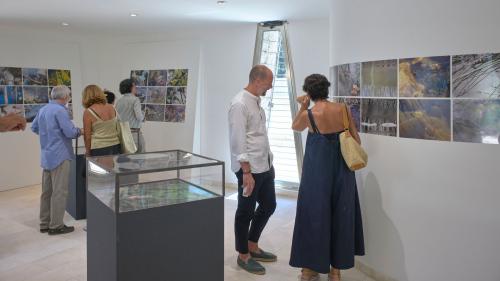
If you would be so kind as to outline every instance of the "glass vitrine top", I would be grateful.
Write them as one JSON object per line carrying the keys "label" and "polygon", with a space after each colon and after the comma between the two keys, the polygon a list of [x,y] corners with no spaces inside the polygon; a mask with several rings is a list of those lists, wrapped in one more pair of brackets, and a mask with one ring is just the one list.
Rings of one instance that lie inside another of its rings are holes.
{"label": "glass vitrine top", "polygon": [[171,151],[156,152],[133,154],[117,155],[103,156],[90,158],[89,168],[96,173],[104,173],[109,172],[117,174],[127,174],[174,170],[181,168],[190,168],[222,164],[222,162],[202,156],[179,150],[173,150]]}

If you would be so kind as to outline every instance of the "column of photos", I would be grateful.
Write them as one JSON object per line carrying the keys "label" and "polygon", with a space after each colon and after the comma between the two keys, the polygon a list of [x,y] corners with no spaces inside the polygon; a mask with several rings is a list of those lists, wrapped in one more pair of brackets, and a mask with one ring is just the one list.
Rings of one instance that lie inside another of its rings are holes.
{"label": "column of photos", "polygon": [[137,90],[137,95],[140,100],[142,109],[145,115],[146,121],[169,122],[185,122],[186,101],[188,77],[188,69],[169,69],[167,70],[131,70],[131,78],[135,83]]}
{"label": "column of photos", "polygon": [[365,133],[407,138],[478,143],[500,144],[500,53],[421,57],[353,63],[333,66],[330,71],[333,86],[331,100],[348,104],[359,131]]}
{"label": "column of photos", "polygon": [[[65,85],[71,88],[71,77],[70,70],[33,68],[9,67],[0,67],[0,116],[4,116],[11,113],[18,114],[26,118],[27,122],[32,122],[40,109],[50,101],[50,92],[53,87],[59,85]],[[71,100],[67,111],[72,119],[73,117]]]}

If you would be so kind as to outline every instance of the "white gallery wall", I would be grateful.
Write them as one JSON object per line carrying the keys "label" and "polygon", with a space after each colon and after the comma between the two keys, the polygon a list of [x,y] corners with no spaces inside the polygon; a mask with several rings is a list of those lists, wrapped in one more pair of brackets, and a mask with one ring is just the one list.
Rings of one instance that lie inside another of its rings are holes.
{"label": "white gallery wall", "polygon": [[129,78],[131,70],[179,69],[188,69],[188,85],[186,95],[186,117],[185,122],[145,122],[142,129],[146,140],[146,150],[151,151],[157,151],[175,149],[193,150],[194,124],[197,113],[196,111],[198,92],[198,87],[200,56],[200,43],[196,41],[162,41],[154,42],[120,38],[104,39],[101,43],[99,53],[99,68],[101,72],[99,85],[113,91],[119,99],[119,83],[124,79]]}
{"label": "white gallery wall", "polygon": [[[230,162],[227,120],[227,111],[231,98],[247,84],[249,71],[252,65],[257,25],[253,23],[230,23],[223,25],[192,29],[167,29],[165,33],[123,36],[80,34],[67,29],[56,31],[32,30],[24,28],[10,27],[1,28],[0,61],[2,65],[56,68],[70,68],[72,76],[75,124],[82,126],[81,90],[88,84],[95,84],[113,91],[119,97],[118,85],[121,80],[129,76],[132,69],[150,69],[189,68],[186,121],[183,123],[146,122],[144,129],[148,151],[180,148],[193,151],[225,161]],[[41,177],[39,146],[37,136],[29,130],[21,133],[0,134],[0,143],[2,147],[0,190],[21,187],[40,183]],[[329,24],[328,19],[290,22],[289,29],[290,44],[294,63],[296,82],[299,95],[304,78],[311,73],[328,73],[328,44]],[[226,164],[226,180],[235,181],[234,175]]]}
{"label": "white gallery wall", "polygon": [[[248,84],[248,74],[252,65],[257,27],[255,24],[224,32],[209,33],[203,44],[205,68],[204,88],[202,97],[201,120],[201,149],[202,153],[226,162],[226,181],[235,182],[236,178],[229,167],[230,160],[227,115],[230,100]],[[302,84],[307,75],[314,73],[328,74],[329,35],[329,23],[327,18],[318,20],[300,21],[291,21],[288,26],[290,46],[295,74],[295,81],[298,96],[302,94]]]}
{"label": "white gallery wall", "polygon": [[[362,263],[389,277],[399,280],[422,281],[466,280],[491,281],[500,280],[500,208],[498,202],[500,195],[500,146],[395,138],[363,134],[362,139],[370,158],[368,167],[357,173],[365,229],[366,256],[359,258]],[[500,52],[500,39],[498,35],[500,2],[491,0],[468,1],[436,0],[411,1],[407,0],[353,1],[333,0],[331,15],[331,65],[355,62],[421,56],[450,55],[489,52]]]}
{"label": "white gallery wall", "polygon": [[[34,31],[1,27],[0,32],[1,43],[0,48],[0,66],[70,69],[72,78],[72,86],[75,91],[73,96],[73,100],[81,100],[80,90],[82,85],[81,58],[86,55],[81,48],[81,44],[63,33],[46,32],[42,33]],[[36,184],[41,182],[40,151],[38,137],[28,128],[23,132],[0,133],[0,142],[2,149],[0,167],[1,171],[0,182],[0,190]],[[81,112],[76,105],[74,111],[75,119],[81,120]]]}

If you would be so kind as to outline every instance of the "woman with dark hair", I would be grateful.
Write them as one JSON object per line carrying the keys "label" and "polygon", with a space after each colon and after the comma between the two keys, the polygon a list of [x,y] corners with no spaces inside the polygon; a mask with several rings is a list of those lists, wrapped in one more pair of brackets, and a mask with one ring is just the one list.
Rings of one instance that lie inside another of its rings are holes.
{"label": "woman with dark hair", "polygon": [[[349,131],[359,144],[361,142],[349,109],[344,104],[327,101],[330,84],[324,75],[312,74],[305,79],[303,90],[307,93],[296,100],[302,105],[293,122],[292,129],[296,131],[302,131],[309,128],[303,165],[292,245],[290,266],[302,268],[301,281],[319,280],[319,273],[329,273],[329,281],[340,281],[340,269],[348,269],[354,267],[354,255],[364,255],[364,245],[361,214],[354,171],[350,171],[343,158],[340,149],[339,134],[344,131],[343,118],[343,111],[347,110],[349,122]],[[309,110],[310,99],[314,102],[314,106]]]}

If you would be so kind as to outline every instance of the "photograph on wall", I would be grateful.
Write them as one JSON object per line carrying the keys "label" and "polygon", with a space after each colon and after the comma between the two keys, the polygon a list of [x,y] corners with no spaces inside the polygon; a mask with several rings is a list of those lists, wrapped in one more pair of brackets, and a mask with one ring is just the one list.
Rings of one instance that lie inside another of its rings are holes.
{"label": "photograph on wall", "polygon": [[165,104],[166,102],[167,87],[149,87],[147,88],[146,99],[146,103],[159,104]]}
{"label": "photograph on wall", "polygon": [[361,95],[368,97],[397,97],[397,60],[382,60],[380,61],[363,62],[361,67],[362,71],[361,79]]}
{"label": "photograph on wall", "polygon": [[22,72],[21,68],[13,67],[0,67],[0,85],[22,85]]}
{"label": "photograph on wall", "polygon": [[165,121],[168,122],[184,122],[185,120],[185,106],[183,105],[166,105],[165,110]]}
{"label": "photograph on wall", "polygon": [[464,142],[481,143],[498,144],[500,141],[500,100],[496,99],[482,100],[458,99],[453,101],[453,141]]}
{"label": "photograph on wall", "polygon": [[23,81],[23,85],[48,86],[47,69],[31,68],[23,68],[22,71]]}
{"label": "photograph on wall", "polygon": [[135,86],[139,87],[144,86],[148,86],[148,82],[147,81],[149,73],[147,70],[133,70],[132,69],[130,78],[131,78],[135,85]]}
{"label": "photograph on wall", "polygon": [[500,53],[495,54],[477,54],[452,56],[453,87],[453,98],[500,98]]}
{"label": "photograph on wall", "polygon": [[71,75],[70,70],[50,69],[48,71],[49,82],[49,86],[53,86],[52,87],[60,85],[65,85],[69,87],[71,87]]}
{"label": "photograph on wall", "polygon": [[165,115],[165,105],[150,104],[146,104],[145,109],[145,117],[146,121],[164,121]]}
{"label": "photograph on wall", "polygon": [[336,98],[332,101],[346,104],[349,108],[351,112],[351,114],[357,129],[359,133],[360,130],[360,126],[361,118],[360,114],[361,100],[360,98]]}
{"label": "photograph on wall", "polygon": [[150,70],[149,73],[148,82],[148,86],[167,86],[168,80],[168,71],[166,70]]}
{"label": "photograph on wall", "polygon": [[169,104],[180,104],[185,105],[186,103],[186,87],[168,87],[167,90],[167,99],[166,103]]}
{"label": "photograph on wall", "polygon": [[450,56],[439,56],[437,57],[424,57],[401,59],[399,61],[399,93],[400,97],[415,97],[444,98],[450,97]]}
{"label": "photograph on wall", "polygon": [[33,121],[38,113],[39,110],[44,106],[46,105],[42,104],[36,104],[34,105],[24,105],[25,117],[27,122],[33,122]]}
{"label": "photograph on wall", "polygon": [[168,81],[168,86],[187,86],[188,82],[188,69],[171,69],[169,70],[168,71],[168,77],[169,83]]}
{"label": "photograph on wall", "polygon": [[26,86],[23,87],[24,97],[24,103],[27,104],[38,104],[47,103],[49,102],[48,87]]}
{"label": "photograph on wall", "polygon": [[22,86],[0,86],[0,105],[9,104],[23,104],[23,97]]}
{"label": "photograph on wall", "polygon": [[330,100],[333,100],[333,97],[339,96],[337,91],[338,87],[338,66],[332,66],[334,67],[330,67],[330,81],[331,85],[329,89],[329,96]]}
{"label": "photograph on wall", "polygon": [[399,137],[410,138],[432,140],[451,141],[451,111],[451,100],[418,99],[400,99],[399,128]]}
{"label": "photograph on wall", "polygon": [[137,91],[136,95],[139,99],[141,104],[142,103],[145,103],[148,88],[146,87],[136,87],[136,91]]}
{"label": "photograph on wall", "polygon": [[361,132],[365,133],[389,136],[397,136],[397,99],[382,99],[366,98],[361,100]]}
{"label": "photograph on wall", "polygon": [[12,105],[0,105],[0,117],[11,114],[18,114],[24,117],[24,106],[20,104],[16,104]]}
{"label": "photograph on wall", "polygon": [[360,69],[361,63],[352,63],[350,64],[338,65],[338,96],[360,96]]}

